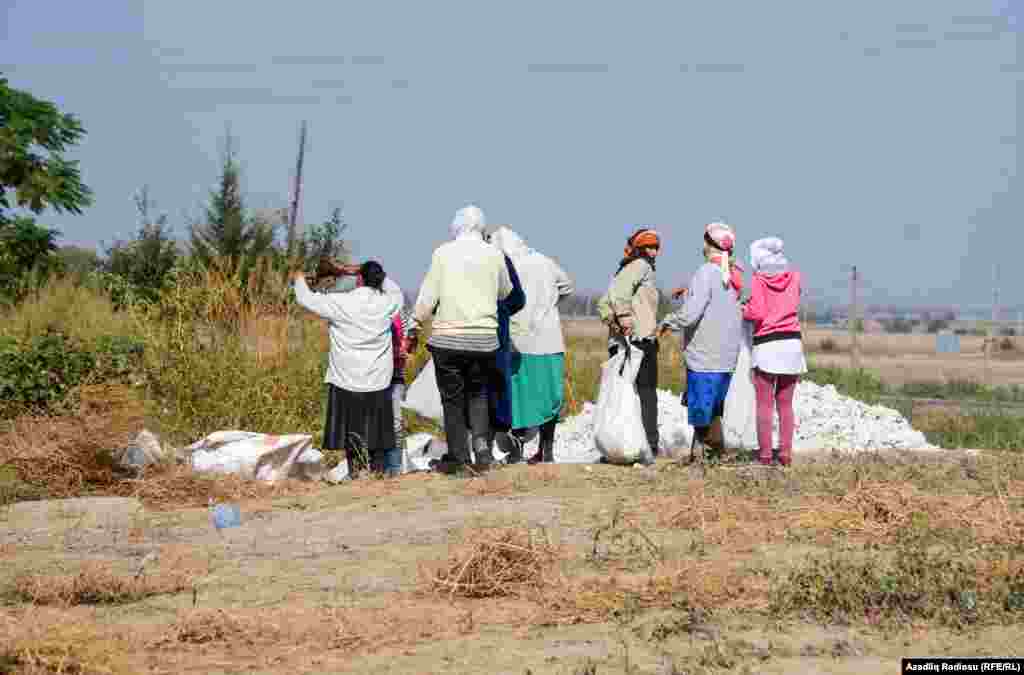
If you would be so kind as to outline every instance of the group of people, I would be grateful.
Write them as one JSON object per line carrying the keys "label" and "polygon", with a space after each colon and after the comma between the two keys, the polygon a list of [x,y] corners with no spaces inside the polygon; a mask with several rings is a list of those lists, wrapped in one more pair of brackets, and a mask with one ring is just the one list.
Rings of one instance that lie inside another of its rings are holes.
{"label": "group of people", "polygon": [[[524,240],[508,227],[488,225],[479,206],[460,208],[451,225],[451,240],[436,249],[411,313],[404,313],[402,292],[374,260],[357,267],[337,266],[335,273],[355,275],[357,288],[340,294],[311,292],[302,272],[292,274],[298,303],[328,321],[331,343],[327,374],[328,406],[323,448],[344,450],[353,475],[370,470],[393,475],[401,471],[403,375],[408,354],[416,350],[424,325],[431,324],[426,347],[433,360],[441,402],[448,452],[434,465],[439,471],[453,474],[486,471],[496,463],[492,448],[497,444],[509,462],[553,462],[555,429],[564,401],[565,342],[557,303],[575,290],[571,279],[554,260],[528,247]],[[523,458],[524,439],[533,431],[539,434],[539,450],[533,458]]]}
{"label": "group of people", "polygon": [[[636,380],[645,431],[654,456],[659,452],[657,392],[659,342],[670,332],[680,332],[686,370],[684,400],[693,434],[690,461],[703,463],[712,449],[708,434],[716,422],[720,425],[744,338],[744,320],[752,324],[751,376],[755,386],[759,459],[762,464],[791,464],[794,429],[793,395],[800,375],[806,372],[799,318],[801,274],[791,267],[784,254],[782,240],[775,237],[760,239],[751,244],[752,285],[749,297],[743,298],[744,273],[734,254],[736,237],[733,228],[723,223],[708,224],[703,231],[703,262],[687,286],[673,290],[673,297],[684,299],[681,307],[657,321],[659,298],[655,272],[662,241],[658,231],[647,227],[637,230],[626,243],[625,254],[606,294],[599,304],[599,313],[610,329],[609,350],[612,355],[628,341],[642,351],[643,359]],[[774,412],[777,408],[780,422],[779,447],[773,445]]]}
{"label": "group of people", "polygon": [[[329,321],[330,351],[327,372],[328,398],[323,448],[344,451],[353,476],[369,471],[394,475],[402,471],[404,372],[407,355],[416,349],[425,326],[431,325],[426,346],[434,363],[448,451],[435,465],[438,471],[453,474],[485,471],[496,464],[492,448],[498,446],[510,462],[552,462],[556,427],[564,401],[565,345],[557,303],[573,291],[573,281],[554,260],[528,247],[520,236],[507,227],[488,225],[479,206],[460,208],[451,225],[451,239],[436,249],[412,310],[405,312],[403,293],[376,260],[357,266],[335,266],[334,274],[355,277],[355,289],[337,294],[310,291],[303,271],[292,274],[298,304]],[[712,223],[703,230],[704,262],[687,286],[672,291],[683,305],[660,320],[656,265],[662,237],[654,228],[640,228],[630,238],[607,292],[598,303],[599,314],[609,329],[609,352],[612,356],[631,343],[643,356],[636,382],[645,433],[654,456],[660,453],[657,398],[659,345],[670,332],[680,332],[686,368],[684,401],[694,433],[690,461],[703,463],[710,452],[709,431],[721,418],[744,338],[745,320],[753,325],[752,373],[756,393],[759,458],[763,464],[791,463],[794,420],[792,401],[797,381],[806,369],[798,320],[802,276],[787,263],[780,238],[757,239],[751,246],[751,295],[743,298],[743,269],[735,257],[735,231],[725,223]],[[533,458],[523,458],[524,438],[535,432],[539,435],[538,451]],[[773,418],[777,407],[780,421],[779,448],[773,448]]]}

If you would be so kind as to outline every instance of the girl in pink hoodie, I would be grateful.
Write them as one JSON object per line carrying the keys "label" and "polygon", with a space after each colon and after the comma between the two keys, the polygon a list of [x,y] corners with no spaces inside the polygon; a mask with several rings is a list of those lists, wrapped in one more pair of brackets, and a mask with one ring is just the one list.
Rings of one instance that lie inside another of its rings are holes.
{"label": "girl in pink hoodie", "polygon": [[757,431],[761,464],[773,463],[773,426],[774,408],[778,408],[780,424],[778,460],[784,466],[791,464],[794,427],[793,398],[799,376],[807,371],[803,350],[799,314],[801,290],[801,274],[791,268],[783,253],[783,240],[774,237],[757,240],[751,246],[751,260],[753,275],[750,300],[744,306],[743,317],[754,324],[752,357],[751,361],[757,402]]}

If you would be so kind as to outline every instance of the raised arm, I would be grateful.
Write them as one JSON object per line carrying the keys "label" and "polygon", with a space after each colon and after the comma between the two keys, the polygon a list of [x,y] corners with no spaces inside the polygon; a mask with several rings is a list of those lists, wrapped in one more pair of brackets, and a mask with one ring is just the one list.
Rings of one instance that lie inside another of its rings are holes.
{"label": "raised arm", "polygon": [[325,319],[330,320],[336,319],[336,308],[335,304],[327,295],[314,292],[310,290],[303,274],[299,272],[293,274],[294,288],[298,304],[304,308]]}

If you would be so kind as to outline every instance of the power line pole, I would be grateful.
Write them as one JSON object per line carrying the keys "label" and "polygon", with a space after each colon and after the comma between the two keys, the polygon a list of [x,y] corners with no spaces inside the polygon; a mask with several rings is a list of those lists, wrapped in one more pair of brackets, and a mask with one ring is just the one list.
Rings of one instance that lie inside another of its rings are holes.
{"label": "power line pole", "polygon": [[991,359],[991,355],[996,346],[996,326],[999,315],[999,269],[997,264],[993,268],[993,279],[992,298],[991,319],[987,335],[985,354],[985,381],[987,385],[991,386],[992,382]]}
{"label": "power line pole", "polygon": [[855,371],[860,370],[861,364],[859,338],[859,327],[858,318],[859,314],[858,299],[858,280],[859,280],[857,267],[855,264],[852,268],[851,283],[851,296],[849,324],[851,337],[851,368]]}
{"label": "power line pole", "polygon": [[302,181],[302,174],[306,141],[307,122],[303,121],[300,128],[300,136],[292,203],[290,208],[287,239],[287,252],[289,257],[294,256],[297,239],[297,224],[298,212],[300,201]]}

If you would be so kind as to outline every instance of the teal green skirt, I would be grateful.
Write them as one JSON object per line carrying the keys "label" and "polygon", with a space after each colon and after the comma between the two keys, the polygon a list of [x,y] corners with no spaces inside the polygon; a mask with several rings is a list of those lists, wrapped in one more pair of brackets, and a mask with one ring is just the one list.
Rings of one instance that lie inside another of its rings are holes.
{"label": "teal green skirt", "polygon": [[558,419],[564,400],[564,354],[535,355],[513,352],[512,357],[509,397],[511,401],[512,417],[512,429],[522,429],[539,426],[553,419]]}

